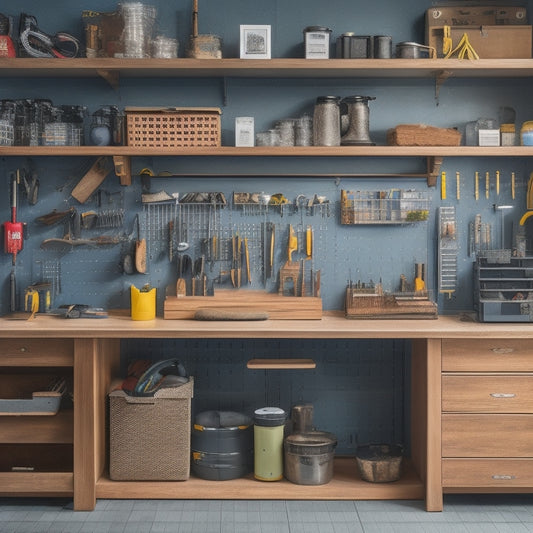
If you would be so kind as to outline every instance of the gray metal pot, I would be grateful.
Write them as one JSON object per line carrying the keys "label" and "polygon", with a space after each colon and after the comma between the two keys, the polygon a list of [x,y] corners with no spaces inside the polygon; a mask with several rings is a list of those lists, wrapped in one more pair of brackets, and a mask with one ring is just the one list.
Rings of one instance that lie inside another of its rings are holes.
{"label": "gray metal pot", "polygon": [[330,433],[318,431],[311,431],[313,432],[295,434],[288,436],[284,441],[284,474],[287,479],[295,484],[306,485],[318,485],[327,484],[333,478],[334,453],[337,442],[336,437]]}

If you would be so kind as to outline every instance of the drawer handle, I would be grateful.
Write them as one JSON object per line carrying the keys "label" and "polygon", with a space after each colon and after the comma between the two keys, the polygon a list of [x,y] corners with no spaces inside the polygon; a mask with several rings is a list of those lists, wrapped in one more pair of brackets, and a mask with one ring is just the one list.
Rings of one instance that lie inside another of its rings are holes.
{"label": "drawer handle", "polygon": [[497,480],[511,480],[516,479],[516,476],[510,475],[494,475],[493,474],[492,479]]}
{"label": "drawer handle", "polygon": [[491,349],[492,352],[499,355],[505,355],[514,352],[514,349],[512,348],[495,348]]}
{"label": "drawer handle", "polygon": [[20,350],[20,352],[24,352],[23,353],[27,351],[27,348],[25,347],[21,347]]}
{"label": "drawer handle", "polygon": [[516,394],[514,393],[491,393],[490,396],[496,398],[512,398],[516,397]]}

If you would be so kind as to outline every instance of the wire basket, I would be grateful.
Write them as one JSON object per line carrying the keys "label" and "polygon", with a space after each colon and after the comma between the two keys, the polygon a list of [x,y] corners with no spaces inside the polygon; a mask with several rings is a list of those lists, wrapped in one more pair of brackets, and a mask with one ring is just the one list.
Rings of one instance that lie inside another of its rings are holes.
{"label": "wire basket", "polygon": [[127,145],[137,147],[172,148],[185,147],[221,146],[221,123],[220,116],[222,111],[218,108],[130,108],[125,108],[127,123]]}
{"label": "wire basket", "polygon": [[430,201],[427,193],[417,191],[393,189],[385,191],[341,191],[341,224],[349,225],[362,224],[405,224],[426,221],[429,216]]}

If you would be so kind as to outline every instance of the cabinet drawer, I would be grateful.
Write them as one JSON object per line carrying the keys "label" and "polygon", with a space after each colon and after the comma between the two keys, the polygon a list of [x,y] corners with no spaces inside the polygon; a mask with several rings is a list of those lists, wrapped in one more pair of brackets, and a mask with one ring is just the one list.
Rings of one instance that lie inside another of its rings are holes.
{"label": "cabinet drawer", "polygon": [[442,464],[442,481],[443,487],[499,487],[503,488],[522,487],[533,487],[533,460],[529,459],[443,459]]}
{"label": "cabinet drawer", "polygon": [[528,372],[533,370],[533,341],[524,339],[442,339],[442,371],[451,371],[510,372],[517,371]]}
{"label": "cabinet drawer", "polygon": [[473,412],[496,413],[533,413],[533,375],[508,375],[504,374],[494,375],[469,375],[443,374],[442,379],[442,410],[446,412]]}
{"label": "cabinet drawer", "polygon": [[60,410],[56,415],[50,416],[0,416],[0,444],[42,443],[47,444],[73,444],[73,410]]}
{"label": "cabinet drawer", "polygon": [[74,348],[72,339],[0,339],[0,366],[73,366],[73,358]]}
{"label": "cabinet drawer", "polygon": [[533,415],[481,414],[442,414],[442,457],[448,457],[533,457]]}

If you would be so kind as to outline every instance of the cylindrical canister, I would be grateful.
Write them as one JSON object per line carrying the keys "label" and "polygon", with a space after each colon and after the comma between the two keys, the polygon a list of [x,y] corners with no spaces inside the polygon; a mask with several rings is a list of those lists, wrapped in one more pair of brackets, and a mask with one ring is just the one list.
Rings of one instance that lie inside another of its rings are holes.
{"label": "cylindrical canister", "polygon": [[392,54],[392,40],[391,36],[383,35],[377,35],[373,37],[373,58],[391,58]]}
{"label": "cylindrical canister", "polygon": [[277,481],[282,479],[283,475],[283,449],[284,429],[286,414],[283,409],[276,407],[265,407],[256,410],[254,413],[254,477],[259,480],[264,481]]}

